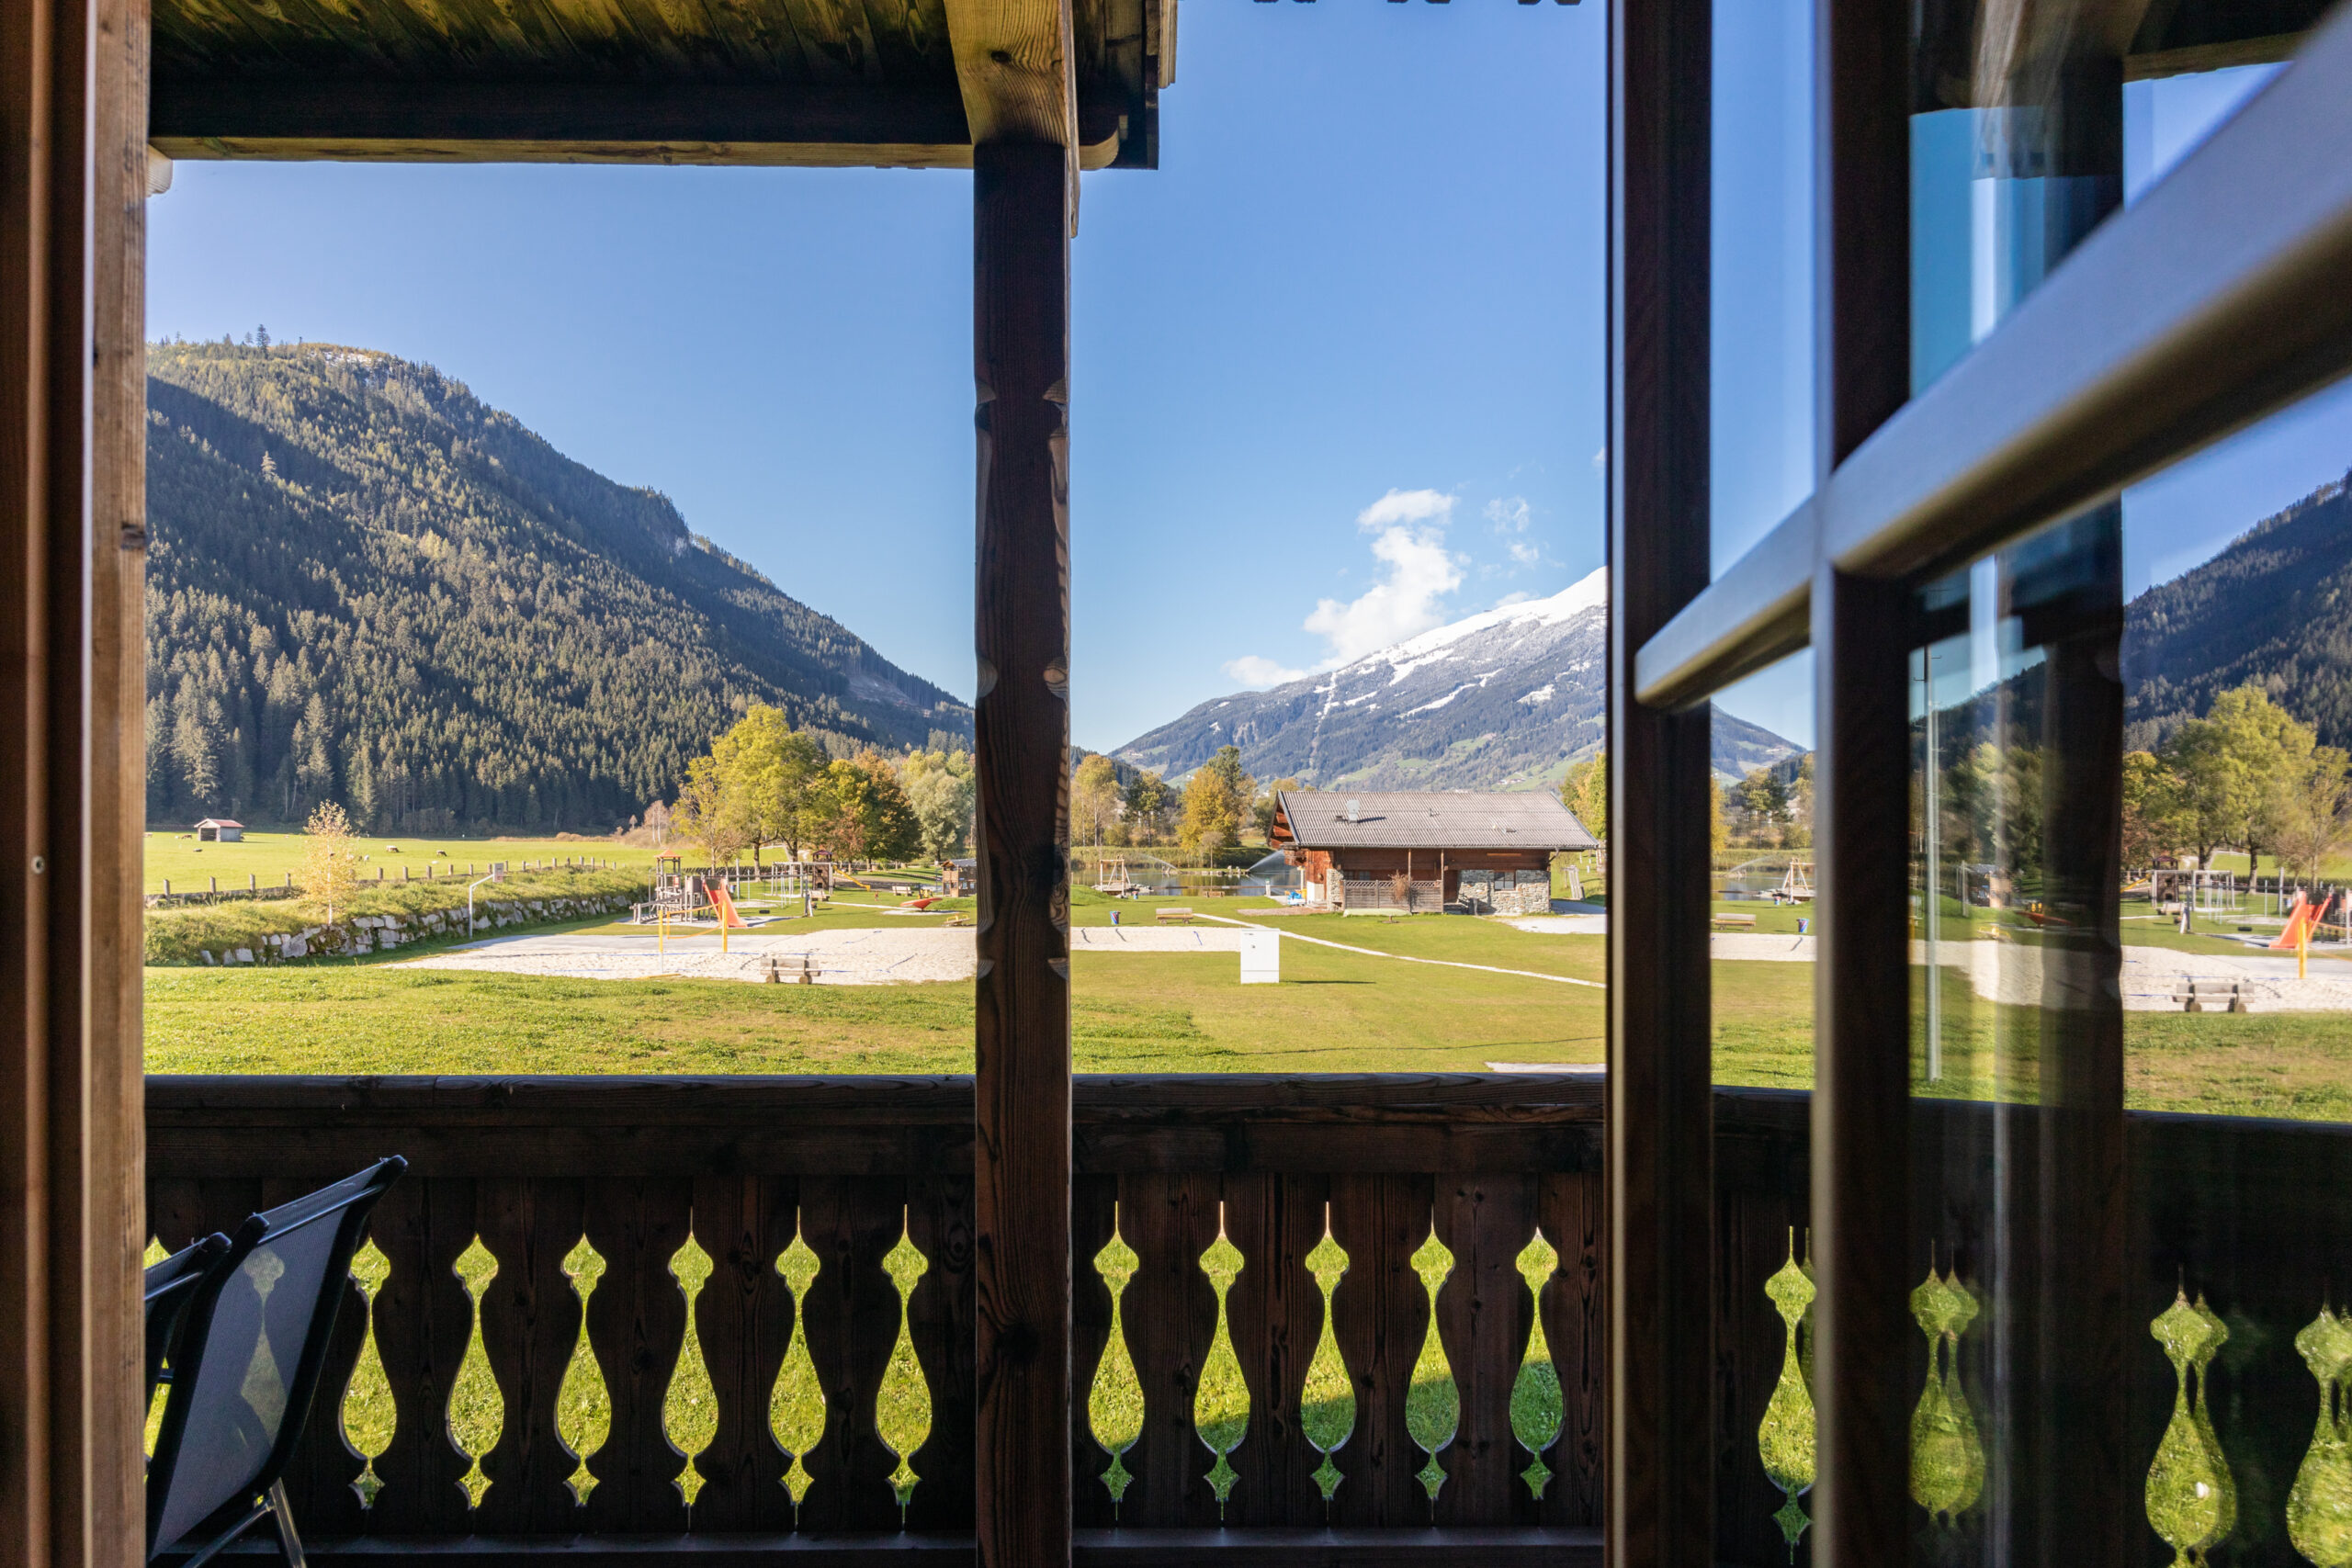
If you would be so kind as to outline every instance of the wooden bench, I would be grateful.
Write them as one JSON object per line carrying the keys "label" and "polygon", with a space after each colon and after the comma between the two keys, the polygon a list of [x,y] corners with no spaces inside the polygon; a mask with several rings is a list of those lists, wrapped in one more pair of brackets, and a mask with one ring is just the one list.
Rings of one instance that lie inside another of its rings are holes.
{"label": "wooden bench", "polygon": [[1758,919],[1752,914],[1735,912],[1715,913],[1712,918],[1713,926],[1719,930],[1754,930]]}
{"label": "wooden bench", "polygon": [[2240,980],[2229,978],[2184,976],[2177,982],[2172,999],[2190,1014],[2215,1011],[2242,1014],[2249,1010]]}
{"label": "wooden bench", "polygon": [[1196,918],[1194,910],[1188,907],[1162,907],[1156,911],[1156,919],[1160,921],[1176,920],[1190,922]]}

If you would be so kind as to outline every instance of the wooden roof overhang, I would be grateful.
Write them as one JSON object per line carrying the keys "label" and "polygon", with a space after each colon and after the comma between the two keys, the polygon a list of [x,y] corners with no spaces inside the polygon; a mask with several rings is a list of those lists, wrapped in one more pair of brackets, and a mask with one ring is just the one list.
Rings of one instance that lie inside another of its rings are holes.
{"label": "wooden roof overhang", "polygon": [[168,158],[433,162],[586,162],[970,168],[976,141],[1038,139],[1073,147],[1080,168],[1156,167],[1158,92],[1174,80],[1175,0],[154,0],[149,141]]}

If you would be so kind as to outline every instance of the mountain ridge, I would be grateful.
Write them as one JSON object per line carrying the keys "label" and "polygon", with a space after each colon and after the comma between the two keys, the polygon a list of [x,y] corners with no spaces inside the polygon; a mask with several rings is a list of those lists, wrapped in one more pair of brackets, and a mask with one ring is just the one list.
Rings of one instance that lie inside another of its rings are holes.
{"label": "mountain ridge", "polygon": [[2127,606],[2123,646],[2127,747],[2151,750],[2188,718],[2206,713],[2220,692],[2252,682],[2316,730],[2321,744],[2352,747],[2352,475],[2347,473],[2256,522],[2210,558],[2167,582],[2150,587]]}
{"label": "mountain ridge", "polygon": [[[1240,747],[1244,768],[1260,778],[1292,776],[1315,786],[1375,789],[1530,788],[1555,782],[1569,764],[1600,747],[1605,716],[1606,571],[1598,570],[1552,596],[1494,607],[1430,629],[1367,655],[1267,690],[1211,699],[1111,751],[1118,760],[1178,778],[1198,767],[1226,743]],[[1715,709],[1712,761],[1729,778],[1801,752],[1792,741]]]}
{"label": "mountain ridge", "polygon": [[149,815],[166,821],[207,814],[298,821],[316,799],[342,800],[369,829],[606,829],[674,792],[687,761],[753,702],[775,705],[837,751],[969,741],[970,710],[692,530],[667,497],[598,475],[431,367],[355,347],[165,344],[149,345]]}

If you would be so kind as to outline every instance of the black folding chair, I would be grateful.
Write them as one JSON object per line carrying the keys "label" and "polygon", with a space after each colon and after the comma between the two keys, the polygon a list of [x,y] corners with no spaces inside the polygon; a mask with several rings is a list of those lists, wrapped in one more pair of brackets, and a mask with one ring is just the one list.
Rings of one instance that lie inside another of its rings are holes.
{"label": "black folding chair", "polygon": [[174,1341],[199,1282],[231,1246],[229,1237],[217,1232],[144,1269],[143,1285],[145,1358],[145,1404],[152,1404],[158,1384],[170,1380],[166,1363],[176,1353]]}
{"label": "black folding chair", "polygon": [[181,1568],[198,1568],[266,1517],[274,1517],[281,1551],[292,1568],[304,1568],[303,1552],[282,1482],[315,1391],[355,1251],[375,1202],[406,1168],[395,1156],[348,1179],[245,1221],[191,1289],[172,1348],[173,1377],[147,1484],[149,1559],[166,1551],[191,1551]]}

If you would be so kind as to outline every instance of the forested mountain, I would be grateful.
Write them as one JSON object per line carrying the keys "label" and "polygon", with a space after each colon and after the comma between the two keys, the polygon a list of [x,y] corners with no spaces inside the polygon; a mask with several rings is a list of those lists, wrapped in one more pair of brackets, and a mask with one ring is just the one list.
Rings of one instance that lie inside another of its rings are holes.
{"label": "forested mountain", "polygon": [[2128,746],[2151,749],[2187,718],[2204,715],[2218,693],[2254,682],[2277,703],[2316,729],[2321,744],[2352,747],[2352,494],[2342,480],[2330,483],[2256,525],[2208,562],[2143,593],[2128,607],[2124,648]]}
{"label": "forested mountain", "polygon": [[[1493,609],[1426,632],[1334,670],[1275,687],[1213,700],[1116,750],[1119,760],[1174,777],[1191,773],[1227,743],[1239,747],[1243,767],[1261,781],[1287,776],[1326,790],[1351,785],[1371,789],[1527,788],[1559,780],[1570,761],[1600,747],[1605,731],[1606,571],[1597,571],[1552,597]],[[1713,765],[1730,779],[1797,754],[1799,748],[1776,734],[1716,709],[1712,728]]]}
{"label": "forested mountain", "polygon": [[842,750],[969,741],[970,712],[944,691],[894,667],[842,626],[791,599],[758,572],[693,534],[666,496],[605,479],[434,369],[370,351],[318,345],[249,347],[224,343],[153,344],[149,350],[148,814],[160,822],[218,815],[261,822],[299,821],[317,799],[337,798],[368,830],[424,832],[462,829],[604,831],[675,791],[688,763],[753,702],[771,704]]}

